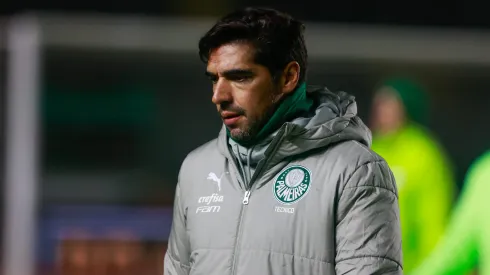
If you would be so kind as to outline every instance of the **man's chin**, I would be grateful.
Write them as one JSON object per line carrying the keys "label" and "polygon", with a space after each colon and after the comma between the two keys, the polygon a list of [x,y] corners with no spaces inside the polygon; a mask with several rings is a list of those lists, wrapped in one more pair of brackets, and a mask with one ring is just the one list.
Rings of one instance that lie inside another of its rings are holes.
{"label": "man's chin", "polygon": [[251,140],[251,137],[249,133],[239,128],[231,127],[227,127],[227,128],[229,132],[229,136],[234,140],[238,142],[247,142]]}

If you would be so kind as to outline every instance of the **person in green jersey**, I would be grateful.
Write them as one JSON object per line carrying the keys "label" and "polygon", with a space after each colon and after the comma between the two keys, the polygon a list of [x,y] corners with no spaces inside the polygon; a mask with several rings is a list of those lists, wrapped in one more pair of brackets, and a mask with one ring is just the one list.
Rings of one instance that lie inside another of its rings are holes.
{"label": "person in green jersey", "polygon": [[371,119],[371,128],[373,132],[373,140],[372,149],[383,157],[392,169],[394,174],[399,192],[400,215],[402,234],[402,244],[404,272],[408,273],[421,263],[431,252],[444,232],[452,205],[456,187],[451,165],[443,149],[435,137],[423,125],[427,123],[428,113],[428,98],[424,90],[417,84],[407,79],[398,78],[385,81],[376,91],[373,103]]}
{"label": "person in green jersey", "polygon": [[472,165],[469,170],[466,177],[462,194],[456,206],[449,224],[446,233],[433,252],[411,275],[444,275],[469,274],[478,267],[478,275],[490,275],[490,201],[488,197],[490,194],[490,150],[477,159]]}

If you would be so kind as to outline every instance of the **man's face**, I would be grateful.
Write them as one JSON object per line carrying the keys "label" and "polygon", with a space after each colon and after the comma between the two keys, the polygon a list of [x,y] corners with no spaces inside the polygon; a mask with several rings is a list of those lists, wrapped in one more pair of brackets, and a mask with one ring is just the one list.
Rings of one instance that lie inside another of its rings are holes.
{"label": "man's face", "polygon": [[405,122],[405,112],[403,104],[393,91],[388,87],[383,87],[376,95],[373,103],[372,124],[375,131],[386,134],[397,131]]}
{"label": "man's face", "polygon": [[206,73],[213,83],[213,94],[212,101],[216,106],[222,118],[224,123],[229,130],[232,138],[241,141],[247,141],[253,138],[261,129],[266,123],[274,111],[276,104],[283,95],[282,91],[274,82],[270,72],[267,68],[254,62],[254,49],[252,45],[245,43],[232,43],[223,45],[211,52],[207,66],[207,71]]}

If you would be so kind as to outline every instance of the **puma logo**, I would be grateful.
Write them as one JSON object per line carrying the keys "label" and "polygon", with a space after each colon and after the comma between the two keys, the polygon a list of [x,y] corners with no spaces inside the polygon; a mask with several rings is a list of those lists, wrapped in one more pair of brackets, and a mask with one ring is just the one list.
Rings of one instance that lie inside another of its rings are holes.
{"label": "puma logo", "polygon": [[224,174],[226,174],[229,172],[225,172],[220,175],[220,177],[218,177],[215,173],[211,172],[208,175],[207,179],[210,180],[211,180],[217,184],[218,188],[218,192],[222,191],[221,190],[221,180]]}

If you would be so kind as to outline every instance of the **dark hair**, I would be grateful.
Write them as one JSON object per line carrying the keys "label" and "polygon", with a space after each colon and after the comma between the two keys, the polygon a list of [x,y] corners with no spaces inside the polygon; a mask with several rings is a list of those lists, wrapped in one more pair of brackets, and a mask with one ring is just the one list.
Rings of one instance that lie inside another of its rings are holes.
{"label": "dark hair", "polygon": [[260,8],[246,8],[227,15],[219,20],[199,41],[199,54],[202,61],[207,64],[211,51],[225,44],[236,42],[247,42],[252,44],[255,49],[255,62],[268,68],[271,74],[274,78],[281,72],[289,62],[296,61],[300,66],[300,70],[299,83],[305,81],[307,68],[307,52],[303,34],[305,27],[300,21],[296,20],[289,15],[272,9]]}

